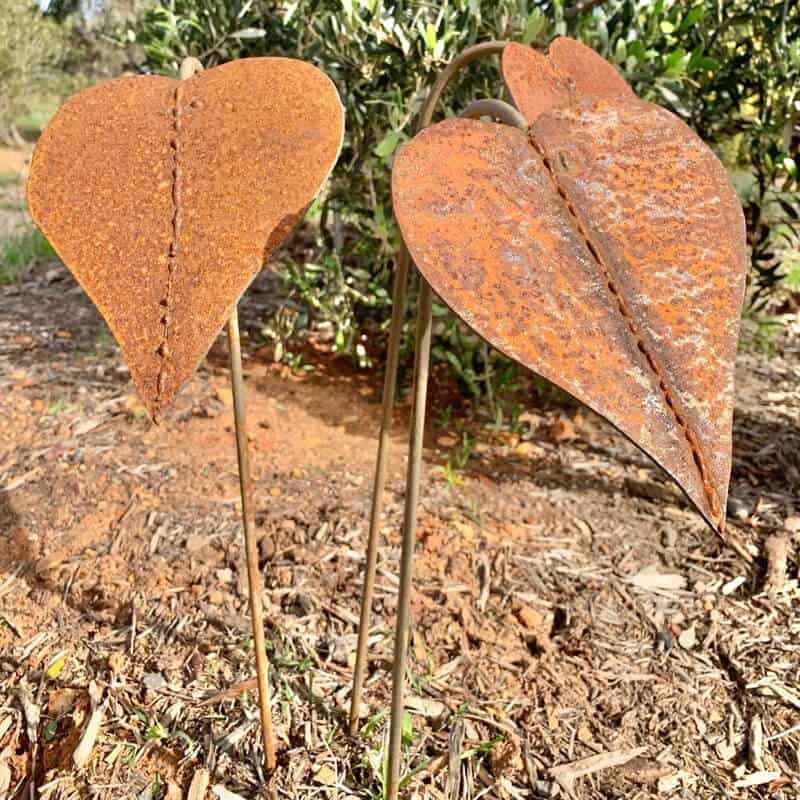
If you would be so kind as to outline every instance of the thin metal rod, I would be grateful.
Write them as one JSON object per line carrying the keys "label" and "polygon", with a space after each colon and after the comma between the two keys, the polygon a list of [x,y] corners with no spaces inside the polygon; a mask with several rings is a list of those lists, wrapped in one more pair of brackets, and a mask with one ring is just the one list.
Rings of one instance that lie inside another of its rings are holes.
{"label": "thin metal rod", "polygon": [[[392,317],[383,383],[383,407],[381,413],[381,428],[378,437],[378,453],[372,492],[372,502],[364,577],[364,588],[361,598],[361,612],[358,630],[358,641],[350,706],[349,730],[351,735],[357,734],[361,710],[361,702],[367,666],[367,644],[369,637],[369,623],[374,591],[383,498],[386,485],[386,461],[389,450],[389,438],[397,379],[397,369],[405,315],[408,275],[411,259],[405,244],[401,242],[396,264],[394,289],[392,293]],[[449,83],[459,71],[477,59],[502,53],[508,42],[491,41],[469,47],[457,56],[439,73],[424,102],[417,123],[418,132],[430,124],[439,99]],[[421,279],[421,293],[425,288],[425,281]]]}
{"label": "thin metal rod", "polygon": [[366,556],[356,658],[349,721],[349,733],[354,736],[358,732],[360,715],[361,698],[366,671],[370,616],[374,590],[380,527],[383,505],[387,458],[398,367],[399,348],[405,313],[405,302],[410,261],[410,256],[404,244],[400,248],[395,271],[392,306],[393,310],[390,331],[383,392],[383,400],[376,469],[373,488],[371,514]]}
{"label": "thin metal rod", "polygon": [[[366,672],[368,632],[374,589],[380,524],[385,488],[389,435],[392,420],[400,348],[407,296],[407,280],[410,264],[410,257],[405,244],[401,242],[396,265],[391,322],[384,382],[382,414],[372,500],[358,638],[349,721],[349,732],[354,736],[358,729],[364,680]],[[489,41],[466,49],[441,71],[430,90],[422,107],[416,126],[418,131],[429,125],[440,97],[454,76],[463,68],[477,59],[502,53],[507,41]],[[426,282],[421,279],[421,291]]]}
{"label": "thin metal rod", "polygon": [[268,662],[266,657],[262,599],[263,585],[259,568],[254,518],[253,491],[249,461],[244,390],[237,310],[235,306],[228,322],[228,334],[236,436],[248,581],[258,687],[260,717],[263,737],[266,771],[273,771],[276,765],[268,681]]}
{"label": "thin metal rod", "polygon": [[476,119],[486,116],[490,117],[494,120],[509,126],[524,130],[528,129],[528,123],[520,112],[510,104],[498,99],[486,99],[472,102],[461,115],[463,118]]}
{"label": "thin metal rod", "polygon": [[[260,717],[264,748],[265,770],[269,772],[275,769],[276,761],[271,714],[262,602],[263,584],[259,570],[257,545],[255,534],[253,491],[249,460],[246,415],[238,318],[238,310],[235,305],[228,321],[228,337],[238,465],[239,473],[252,628],[254,641]],[[179,80],[187,80],[204,69],[202,63],[196,58],[188,57],[181,62],[179,70]]]}
{"label": "thin metal rod", "polygon": [[418,302],[414,381],[413,412],[406,486],[405,505],[399,580],[398,608],[395,633],[391,717],[388,762],[387,800],[396,800],[399,788],[404,702],[404,689],[409,633],[410,597],[413,569],[413,560],[416,538],[417,511],[425,420],[432,324],[432,290],[427,282],[422,280]]}
{"label": "thin metal rod", "polygon": [[461,53],[441,71],[429,92],[420,114],[417,127],[418,131],[430,125],[435,109],[442,94],[457,73],[467,65],[482,57],[501,54],[508,42],[504,41],[489,41],[468,48]]}

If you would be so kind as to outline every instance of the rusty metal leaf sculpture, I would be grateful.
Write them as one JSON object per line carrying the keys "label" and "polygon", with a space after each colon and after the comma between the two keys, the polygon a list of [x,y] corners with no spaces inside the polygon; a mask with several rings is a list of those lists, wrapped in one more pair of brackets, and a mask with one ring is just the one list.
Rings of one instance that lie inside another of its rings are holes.
{"label": "rusty metal leaf sculpture", "polygon": [[[723,529],[731,459],[733,372],[745,273],[745,238],[742,211],[724,168],[708,147],[672,113],[634,97],[610,65],[579,43],[561,39],[551,47],[551,62],[531,49],[509,44],[503,56],[504,73],[521,111],[532,124],[527,131],[477,120],[447,120],[425,130],[400,150],[393,166],[393,203],[403,237],[416,264],[437,293],[472,328],[502,352],[551,381],[603,416],[667,471],[714,529]],[[546,87],[544,102],[530,86]]]}
{"label": "rusty metal leaf sculpture", "polygon": [[243,292],[268,258],[304,214],[337,160],[343,136],[343,110],[334,84],[318,69],[291,58],[252,58],[229,63],[182,81],[159,76],[125,77],[98,84],[74,96],[58,112],[38,141],[31,166],[28,193],[32,216],[104,316],[119,343],[134,382],[150,414],[157,419],[204,356]]}

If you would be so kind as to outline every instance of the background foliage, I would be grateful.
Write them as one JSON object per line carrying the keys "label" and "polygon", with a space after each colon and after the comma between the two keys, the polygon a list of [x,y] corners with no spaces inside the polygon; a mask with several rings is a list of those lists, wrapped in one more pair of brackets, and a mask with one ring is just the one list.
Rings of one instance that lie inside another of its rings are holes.
{"label": "background foliage", "polygon": [[[104,3],[101,13],[88,21],[75,0],[53,0],[50,15],[81,34],[79,41],[116,41],[120,65],[174,75],[183,56],[198,56],[208,68],[226,60],[255,55],[289,55],[317,64],[336,82],[348,114],[345,147],[326,194],[312,211],[319,233],[298,261],[289,260],[281,274],[300,311],[266,321],[264,335],[276,342],[279,357],[291,358],[290,341],[310,325],[328,331],[335,348],[366,363],[382,346],[389,305],[392,260],[398,245],[398,233],[390,214],[390,161],[399,143],[413,134],[415,115],[434,76],[455,54],[476,41],[511,38],[543,49],[554,36],[567,34],[582,39],[618,66],[640,96],[666,106],[682,117],[724,158],[745,207],[752,261],[748,318],[759,322],[797,303],[800,274],[798,147],[800,143],[800,7],[790,0],[604,0],[563,1],[495,0],[175,0],[144,8],[134,0]],[[434,357],[454,370],[467,393],[478,395],[513,384],[513,370],[443,309],[438,309]],[[496,63],[473,64],[446,96],[447,113],[457,113],[476,97],[499,96],[503,92]],[[30,30],[51,31],[53,27],[18,0],[0,0],[39,18]],[[96,49],[87,48],[96,74]],[[4,50],[0,32],[0,76]]]}
{"label": "background foliage", "polygon": [[35,93],[50,90],[59,79],[53,67],[59,64],[63,56],[68,35],[67,29],[45,18],[33,4],[16,0],[0,0],[0,140],[18,141],[17,123],[31,108],[31,102]]}

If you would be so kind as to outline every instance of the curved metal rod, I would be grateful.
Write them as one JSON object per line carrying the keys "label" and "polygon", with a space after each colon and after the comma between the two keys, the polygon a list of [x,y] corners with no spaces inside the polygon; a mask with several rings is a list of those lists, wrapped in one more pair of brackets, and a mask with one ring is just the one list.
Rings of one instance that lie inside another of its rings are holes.
{"label": "curved metal rod", "polygon": [[472,102],[460,116],[469,119],[478,119],[487,116],[500,123],[525,131],[529,127],[527,121],[517,109],[508,103],[498,99],[486,99]]}
{"label": "curved metal rod", "polygon": [[439,74],[429,92],[421,110],[417,126],[417,132],[431,124],[434,112],[440,98],[444,91],[455,76],[462,69],[474,61],[482,57],[501,54],[508,42],[504,41],[489,41],[469,47],[453,59]]}
{"label": "curved metal rod", "polygon": [[[406,307],[408,277],[411,259],[402,238],[395,267],[392,306],[392,313],[387,352],[382,402],[382,412],[374,481],[358,633],[358,638],[349,719],[349,733],[354,736],[358,732],[363,686],[366,674],[369,628],[377,562],[377,554],[386,478],[386,466],[398,368],[399,352]],[[430,89],[421,108],[416,127],[417,132],[430,125],[438,102],[446,88],[459,71],[477,59],[502,53],[507,41],[489,41],[467,48],[440,72]],[[423,278],[421,282],[419,306],[427,285]],[[425,328],[425,321],[418,312],[418,324]]]}
{"label": "curved metal rod", "polygon": [[[264,748],[265,769],[269,772],[275,769],[276,763],[268,682],[268,663],[266,657],[262,598],[263,584],[260,574],[255,529],[253,495],[246,424],[246,414],[237,306],[234,306],[227,325],[234,410],[234,416],[246,559],[256,666],[260,717]],[[181,63],[179,70],[179,80],[187,80],[204,69],[202,63],[194,57],[186,57]]]}

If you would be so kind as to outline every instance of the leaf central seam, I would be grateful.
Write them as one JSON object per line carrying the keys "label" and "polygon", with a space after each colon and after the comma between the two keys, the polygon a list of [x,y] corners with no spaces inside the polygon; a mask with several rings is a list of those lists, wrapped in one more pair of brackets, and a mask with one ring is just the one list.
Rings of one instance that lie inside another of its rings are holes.
{"label": "leaf central seam", "polygon": [[694,462],[700,476],[706,498],[718,529],[721,529],[721,509],[719,497],[712,484],[703,451],[696,435],[689,427],[686,419],[679,409],[679,405],[666,380],[664,369],[654,354],[650,352],[610,268],[605,264],[596,247],[591,240],[566,192],[559,182],[549,158],[541,145],[535,139],[533,132],[529,127],[528,134],[529,142],[540,157],[554,187],[563,201],[569,215],[592,258],[600,269],[605,279],[609,291],[616,301],[618,309],[635,341],[643,361],[657,381],[665,402],[688,444]]}
{"label": "leaf central seam", "polygon": [[179,135],[181,128],[181,120],[180,109],[183,91],[182,83],[178,83],[173,96],[172,119],[172,135],[170,139],[171,179],[171,202],[172,206],[171,237],[167,255],[167,281],[165,295],[160,302],[163,312],[161,319],[162,337],[156,352],[160,360],[159,371],[157,376],[155,405],[156,411],[166,390],[167,373],[166,369],[169,352],[170,316],[175,274],[177,268],[178,244],[182,219],[181,196],[181,177]]}

